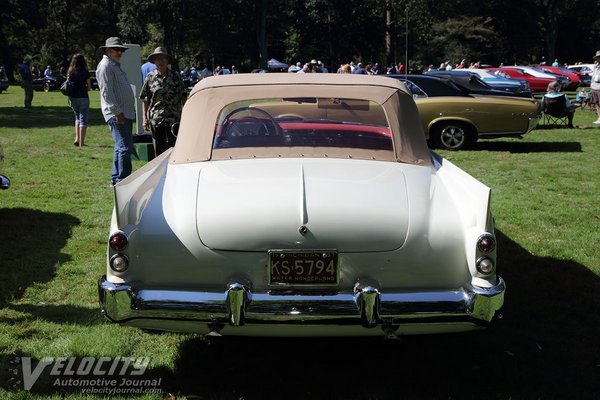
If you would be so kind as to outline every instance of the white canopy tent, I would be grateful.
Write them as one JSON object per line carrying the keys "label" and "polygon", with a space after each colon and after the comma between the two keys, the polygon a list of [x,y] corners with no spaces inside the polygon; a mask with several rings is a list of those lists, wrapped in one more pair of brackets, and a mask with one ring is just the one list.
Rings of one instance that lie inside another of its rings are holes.
{"label": "white canopy tent", "polygon": [[269,60],[268,59],[268,64],[267,64],[269,69],[275,69],[284,68],[288,68],[288,64],[281,62],[273,58]]}

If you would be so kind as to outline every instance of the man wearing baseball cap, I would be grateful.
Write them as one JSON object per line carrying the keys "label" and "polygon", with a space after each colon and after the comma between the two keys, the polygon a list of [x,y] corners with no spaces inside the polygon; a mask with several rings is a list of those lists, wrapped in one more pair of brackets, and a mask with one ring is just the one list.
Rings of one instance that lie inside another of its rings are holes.
{"label": "man wearing baseball cap", "polygon": [[133,148],[132,125],[135,115],[134,94],[125,72],[120,68],[120,61],[123,54],[127,49],[118,37],[111,37],[106,40],[105,45],[100,47],[104,52],[103,57],[97,67],[96,76],[100,92],[101,107],[104,118],[111,132],[114,142],[114,154],[111,178],[111,186],[116,184],[131,174],[132,170],[131,155]]}
{"label": "man wearing baseball cap", "polygon": [[591,99],[595,106],[598,119],[592,123],[600,126],[600,51],[599,49],[593,57],[595,64],[592,75],[591,86],[590,84],[591,92]]}

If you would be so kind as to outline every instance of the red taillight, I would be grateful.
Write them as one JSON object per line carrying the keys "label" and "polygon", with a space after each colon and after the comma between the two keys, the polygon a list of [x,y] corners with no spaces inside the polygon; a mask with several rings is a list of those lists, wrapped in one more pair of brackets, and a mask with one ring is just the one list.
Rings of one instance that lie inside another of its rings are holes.
{"label": "red taillight", "polygon": [[128,241],[126,235],[121,232],[117,232],[112,235],[109,239],[109,244],[112,249],[116,251],[122,251],[127,247]]}
{"label": "red taillight", "polygon": [[477,245],[480,251],[487,253],[492,252],[495,248],[495,240],[493,236],[489,234],[486,234],[481,236],[478,240]]}

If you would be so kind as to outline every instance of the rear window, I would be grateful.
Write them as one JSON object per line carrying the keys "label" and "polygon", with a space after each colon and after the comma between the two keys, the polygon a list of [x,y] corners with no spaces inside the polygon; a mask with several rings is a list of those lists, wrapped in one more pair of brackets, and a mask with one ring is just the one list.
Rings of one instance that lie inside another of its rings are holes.
{"label": "rear window", "polygon": [[392,136],[383,108],[378,104],[368,100],[336,98],[274,98],[239,101],[229,104],[221,111],[216,122],[213,144],[213,149],[260,147],[327,147],[380,150],[393,150]]}

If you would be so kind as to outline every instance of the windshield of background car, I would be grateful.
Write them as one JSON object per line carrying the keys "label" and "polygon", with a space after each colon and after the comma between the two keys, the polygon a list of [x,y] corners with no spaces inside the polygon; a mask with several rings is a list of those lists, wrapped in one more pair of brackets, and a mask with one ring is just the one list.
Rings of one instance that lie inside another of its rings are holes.
{"label": "windshield of background car", "polygon": [[511,78],[509,74],[504,71],[498,70],[493,70],[492,73],[497,76],[502,78],[509,79]]}
{"label": "windshield of background car", "polygon": [[571,74],[573,74],[573,71],[572,71],[567,68],[561,67],[557,67],[558,70],[564,73]]}
{"label": "windshield of background car", "polygon": [[491,78],[493,79],[498,77],[496,76],[491,73],[487,71],[477,71],[473,73],[477,74],[480,78],[485,79]]}
{"label": "windshield of background car", "polygon": [[426,77],[419,78],[415,77],[407,81],[403,81],[411,92],[415,99],[426,97],[451,96],[469,96],[467,94],[448,79],[424,78]]}
{"label": "windshield of background car", "polygon": [[393,150],[392,137],[388,122],[382,106],[370,100],[334,98],[270,98],[239,101],[229,104],[220,111],[216,125],[212,149],[256,147],[328,147],[381,150]]}

